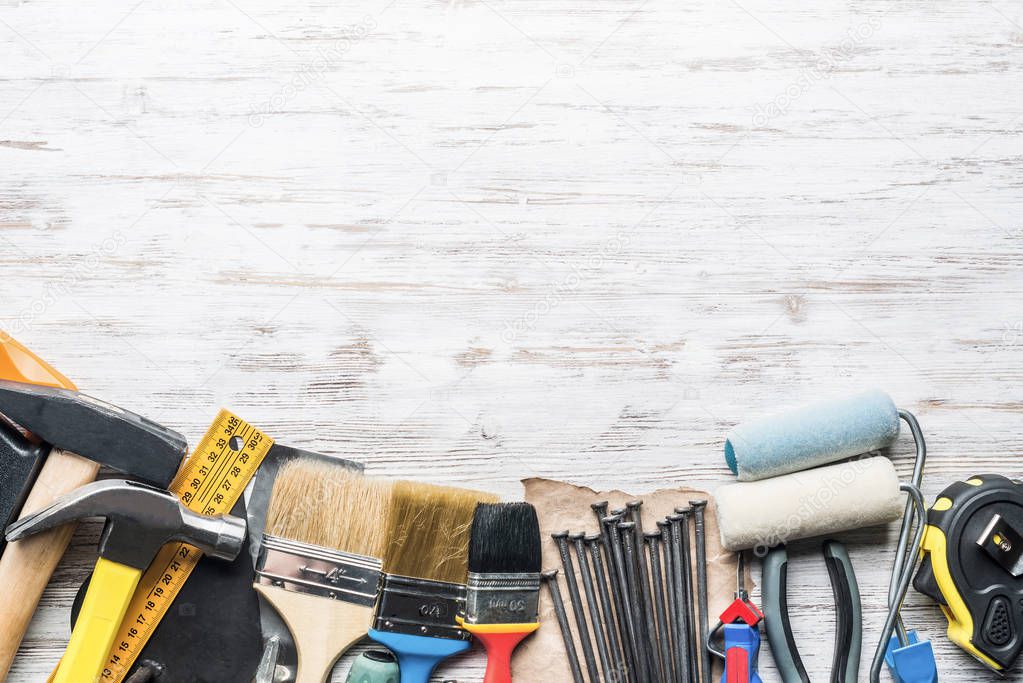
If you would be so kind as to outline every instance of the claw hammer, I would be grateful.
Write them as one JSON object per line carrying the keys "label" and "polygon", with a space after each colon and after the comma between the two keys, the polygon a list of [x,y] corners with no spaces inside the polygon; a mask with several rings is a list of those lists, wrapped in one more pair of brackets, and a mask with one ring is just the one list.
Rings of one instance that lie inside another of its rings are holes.
{"label": "claw hammer", "polygon": [[13,524],[6,529],[6,540],[13,542],[87,517],[103,517],[107,521],[99,545],[99,558],[66,651],[53,678],[54,683],[87,683],[99,680],[120,626],[135,590],[145,570],[163,545],[177,541],[192,545],[210,557],[230,561],[235,559],[243,547],[246,536],[246,524],[243,519],[226,515],[202,516],[184,507],[176,496],[170,492],[128,480],[111,480],[91,483],[61,497],[50,506]]}
{"label": "claw hammer", "polygon": [[[188,449],[183,436],[134,414],[77,392],[73,383],[8,335],[0,333],[0,524],[5,525],[50,505],[56,498],[94,480],[102,463],[163,488],[169,485]],[[0,599],[0,681],[6,677],[47,583],[69,544],[75,525],[67,524],[5,547],[0,538],[0,596],[18,595],[18,599]]]}

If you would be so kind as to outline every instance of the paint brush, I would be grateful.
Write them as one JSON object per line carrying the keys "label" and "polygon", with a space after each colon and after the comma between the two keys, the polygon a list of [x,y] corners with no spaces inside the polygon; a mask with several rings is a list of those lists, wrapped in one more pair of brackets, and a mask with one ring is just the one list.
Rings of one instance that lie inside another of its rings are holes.
{"label": "paint brush", "polygon": [[295,683],[325,683],[339,657],[356,642],[364,637],[371,626],[380,583],[393,481],[365,477],[342,464],[301,458],[283,465],[274,484],[258,561],[255,589],[272,605],[288,626],[296,643],[298,662]]}
{"label": "paint brush", "polygon": [[384,577],[370,638],[391,650],[398,658],[401,683],[426,683],[439,662],[471,648],[471,635],[457,625],[456,616],[464,611],[468,568],[468,548],[471,525],[477,502],[496,502],[496,497],[483,493],[462,489],[401,481],[395,484],[386,535],[389,541],[383,559]]}
{"label": "paint brush", "polygon": [[512,683],[511,658],[514,650],[524,638],[540,627],[538,620],[541,560],[541,544],[538,517],[535,509],[530,503],[482,503],[476,508],[470,533],[467,596],[465,616],[459,618],[459,623],[482,643],[487,652],[488,662],[483,683]]}

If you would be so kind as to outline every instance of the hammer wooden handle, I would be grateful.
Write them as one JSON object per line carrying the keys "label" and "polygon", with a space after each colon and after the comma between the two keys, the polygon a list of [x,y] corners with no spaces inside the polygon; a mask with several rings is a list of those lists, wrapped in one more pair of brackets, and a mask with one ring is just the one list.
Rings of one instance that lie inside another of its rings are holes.
{"label": "hammer wooden handle", "polygon": [[[0,681],[5,679],[47,584],[63,555],[77,526],[70,524],[8,544],[0,558],[0,595],[7,596],[0,603]],[[58,497],[95,480],[100,466],[95,462],[66,451],[54,449],[46,459],[23,507],[22,518],[48,506]]]}

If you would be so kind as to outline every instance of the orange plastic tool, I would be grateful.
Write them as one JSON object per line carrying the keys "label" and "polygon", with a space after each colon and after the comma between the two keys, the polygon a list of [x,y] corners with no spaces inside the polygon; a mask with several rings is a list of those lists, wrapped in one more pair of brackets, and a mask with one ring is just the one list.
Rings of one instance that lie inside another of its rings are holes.
{"label": "orange plastic tool", "polygon": [[61,388],[76,390],[76,386],[66,377],[13,338],[0,331],[0,379]]}

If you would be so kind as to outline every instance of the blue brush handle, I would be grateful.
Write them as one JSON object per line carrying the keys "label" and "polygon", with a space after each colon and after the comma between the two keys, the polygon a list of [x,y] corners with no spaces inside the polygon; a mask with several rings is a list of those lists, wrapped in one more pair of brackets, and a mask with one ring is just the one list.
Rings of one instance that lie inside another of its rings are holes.
{"label": "blue brush handle", "polygon": [[433,672],[439,663],[450,657],[470,649],[472,643],[468,641],[383,632],[371,628],[368,633],[370,638],[389,649],[397,657],[400,673],[400,683],[428,683]]}

